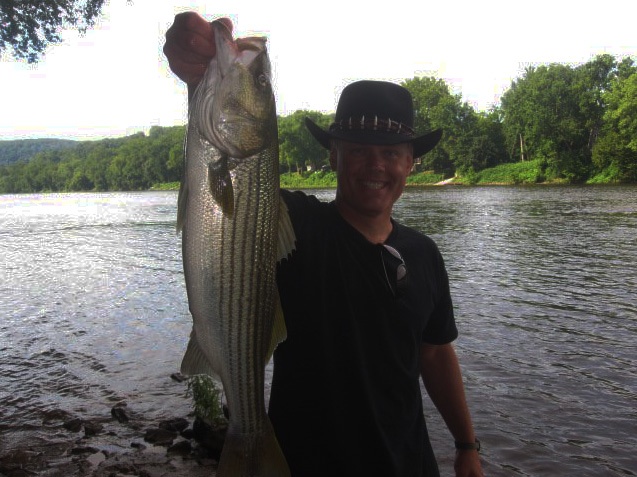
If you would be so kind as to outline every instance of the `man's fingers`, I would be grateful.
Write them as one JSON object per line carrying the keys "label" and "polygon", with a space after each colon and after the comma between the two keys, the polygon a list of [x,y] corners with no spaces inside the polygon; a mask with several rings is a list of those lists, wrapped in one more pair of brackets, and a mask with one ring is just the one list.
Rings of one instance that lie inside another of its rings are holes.
{"label": "man's fingers", "polygon": [[[198,14],[194,12],[184,12],[176,15],[173,23],[166,33],[166,40],[163,50],[172,71],[183,81],[190,85],[196,85],[203,75],[210,61],[216,53],[214,34],[211,24]],[[221,18],[216,20],[223,23],[231,32],[233,27],[230,18]]]}
{"label": "man's fingers", "polygon": [[[166,34],[167,42],[173,42],[178,44],[185,51],[189,51],[210,58],[216,54],[216,50],[214,40],[214,33],[210,23],[195,12],[184,12],[176,15],[173,25],[169,29]],[[232,21],[228,18],[224,17],[216,20],[222,22],[231,32],[233,28]]]}
{"label": "man's fingers", "polygon": [[228,29],[231,33],[233,30],[233,25],[231,20],[229,19],[231,18],[224,17],[217,19],[217,20],[223,23]]}
{"label": "man's fingers", "polygon": [[188,30],[203,36],[210,35],[210,29],[209,22],[205,20],[202,16],[195,12],[184,12],[176,15],[171,29],[182,30],[180,31]]}
{"label": "man's fingers", "polygon": [[172,71],[184,82],[189,85],[197,85],[203,76],[208,65],[207,63],[185,63],[178,59],[169,61],[169,65]]}

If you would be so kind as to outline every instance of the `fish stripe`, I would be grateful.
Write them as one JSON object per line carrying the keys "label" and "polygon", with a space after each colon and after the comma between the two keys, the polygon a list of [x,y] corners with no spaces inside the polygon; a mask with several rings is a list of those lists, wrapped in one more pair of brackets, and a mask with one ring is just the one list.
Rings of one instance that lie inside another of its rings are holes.
{"label": "fish stripe", "polygon": [[[226,477],[264,475],[289,477],[290,473],[265,410],[264,381],[266,355],[270,349],[275,316],[276,289],[275,272],[278,247],[279,190],[278,177],[278,142],[274,96],[269,82],[255,82],[253,75],[270,77],[270,66],[264,38],[233,42],[230,30],[221,24],[212,22],[218,52],[189,102],[189,111],[184,184],[179,201],[182,220],[184,269],[190,310],[193,317],[193,332],[181,367],[188,373],[217,373],[221,378],[230,412],[229,426],[217,473]],[[234,121],[249,112],[249,121]],[[218,122],[218,111],[224,111],[223,121]]]}
{"label": "fish stripe", "polygon": [[[249,363],[262,363],[270,340],[265,331],[271,328],[272,324],[263,322],[263,309],[270,315],[274,305],[271,287],[266,286],[272,279],[267,276],[275,272],[272,266],[257,268],[256,263],[263,263],[261,255],[274,253],[273,242],[273,225],[279,208],[262,204],[274,202],[275,193],[263,198],[256,191],[256,185],[263,181],[262,176],[269,176],[268,171],[254,171],[250,174],[242,174],[241,180],[243,185],[236,195],[237,206],[232,220],[222,220],[220,253],[223,265],[219,282],[220,299],[217,303],[219,316],[234,316],[233,320],[223,320],[224,327],[222,333],[230,338],[224,359],[228,361],[228,366],[239,371],[241,379],[236,380],[237,389],[232,389],[224,382],[224,386],[232,396],[228,396],[228,402],[232,402],[239,407],[230,411],[236,413],[239,421],[255,424],[261,421],[253,417],[263,414],[257,403],[261,399],[237,399],[249,393],[246,387],[259,389],[259,385],[264,381],[263,372],[256,366],[249,366]],[[239,299],[230,295],[231,291],[241,289],[254,291],[254,300]],[[256,240],[256,249],[249,249],[250,242],[240,237],[253,236]],[[250,224],[258,226],[247,234]],[[263,211],[275,211],[266,216]],[[258,211],[256,221],[253,214]],[[258,316],[258,309],[262,316]],[[240,358],[244,362],[237,362]]]}

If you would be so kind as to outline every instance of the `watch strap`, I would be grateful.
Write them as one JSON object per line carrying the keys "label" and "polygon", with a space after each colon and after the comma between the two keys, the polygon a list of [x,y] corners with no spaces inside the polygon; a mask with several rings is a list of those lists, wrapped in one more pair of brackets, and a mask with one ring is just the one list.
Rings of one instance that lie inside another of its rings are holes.
{"label": "watch strap", "polygon": [[455,448],[458,450],[473,450],[480,451],[481,447],[481,445],[480,441],[476,438],[474,443],[461,442],[455,441]]}

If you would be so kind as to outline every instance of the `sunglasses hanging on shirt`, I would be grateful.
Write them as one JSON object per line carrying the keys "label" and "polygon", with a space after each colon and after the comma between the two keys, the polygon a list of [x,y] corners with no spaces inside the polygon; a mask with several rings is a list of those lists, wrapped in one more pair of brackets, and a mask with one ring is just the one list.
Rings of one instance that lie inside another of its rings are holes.
{"label": "sunglasses hanging on shirt", "polygon": [[381,260],[387,285],[392,294],[395,298],[401,296],[406,287],[407,269],[405,262],[397,249],[389,245],[383,244],[381,248]]}

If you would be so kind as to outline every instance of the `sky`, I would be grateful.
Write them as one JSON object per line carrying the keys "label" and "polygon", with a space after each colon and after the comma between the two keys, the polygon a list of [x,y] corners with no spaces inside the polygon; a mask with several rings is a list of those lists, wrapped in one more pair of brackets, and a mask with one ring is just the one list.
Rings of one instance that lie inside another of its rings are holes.
{"label": "sky", "polygon": [[40,63],[31,66],[3,54],[0,58],[0,140],[49,137],[82,140],[118,137],[158,126],[182,125],[186,122],[187,97],[185,85],[172,74],[162,52],[165,34],[177,12],[193,10],[210,20],[227,15],[234,21],[236,36],[267,35],[279,115],[305,109],[333,112],[343,86],[358,79],[379,79],[399,82],[417,76],[433,76],[447,81],[452,91],[478,110],[488,110],[528,66],[558,62],[575,66],[591,60],[597,54],[608,53],[618,58],[629,55],[637,59],[637,35],[634,27],[637,5],[633,0],[536,0],[532,3],[507,0],[458,0],[454,1],[404,0],[399,1],[323,0],[319,2],[248,0],[171,1],[163,0],[110,0],[103,10],[97,25],[82,36],[72,30],[63,32],[64,43],[50,46]]}

